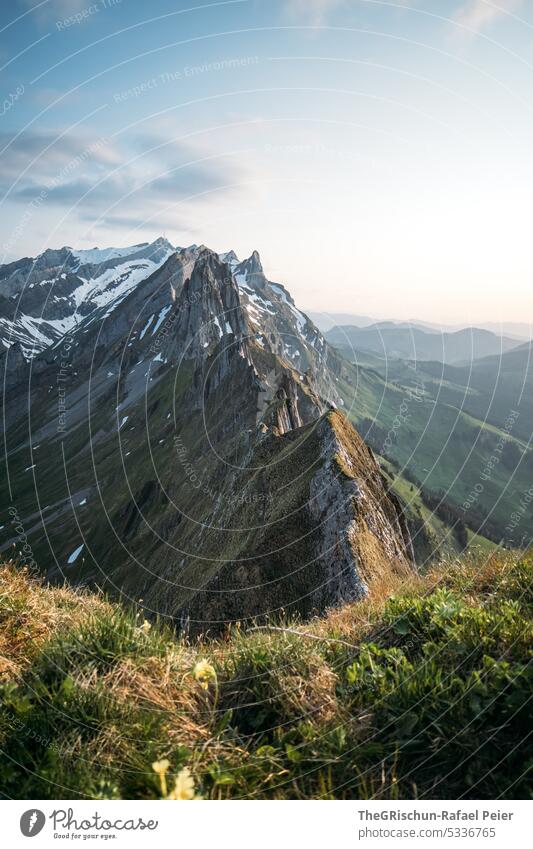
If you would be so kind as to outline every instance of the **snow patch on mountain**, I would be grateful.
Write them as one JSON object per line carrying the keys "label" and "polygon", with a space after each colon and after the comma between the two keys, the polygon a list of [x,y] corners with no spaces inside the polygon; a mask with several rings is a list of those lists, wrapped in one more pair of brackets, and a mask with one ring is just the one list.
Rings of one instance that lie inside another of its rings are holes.
{"label": "snow patch on mountain", "polygon": [[224,262],[229,265],[232,270],[239,264],[239,260],[236,254],[233,250],[223,253],[219,254],[219,258]]}
{"label": "snow patch on mountain", "polygon": [[287,294],[283,287],[273,283],[269,283],[270,287],[289,308],[297,322],[299,331],[302,333],[308,321],[306,316],[297,309],[292,301]]}
{"label": "snow patch on mountain", "polygon": [[87,280],[80,278],[83,282],[72,294],[77,307],[87,302],[97,308],[113,302],[115,306],[134,288],[143,280],[159,268],[169,256],[165,256],[163,260],[156,262],[147,259],[140,261],[129,261],[109,269],[98,277]]}
{"label": "snow patch on mountain", "polygon": [[[25,358],[30,359],[48,347],[57,344],[61,337],[83,322],[86,326],[94,321],[106,319],[136,287],[162,266],[175,250],[166,240],[159,239],[151,244],[145,243],[130,247],[81,250],[62,249],[62,254],[56,252],[62,264],[54,268],[55,276],[50,276],[50,268],[46,268],[42,280],[34,279],[43,255],[32,261],[27,270],[16,271],[20,292],[10,297],[19,299],[15,307],[6,309],[0,317],[0,341],[6,349],[19,341]],[[63,270],[69,264],[69,278]],[[42,289],[44,293],[36,298],[36,291]],[[119,261],[123,257],[128,257],[124,262]],[[32,289],[31,297],[26,294]]]}
{"label": "snow patch on mountain", "polygon": [[150,243],[146,242],[132,246],[121,248],[110,247],[101,249],[102,248],[71,250],[72,256],[80,261],[80,264],[100,264],[112,259],[117,259],[126,256],[134,254],[148,247]]}

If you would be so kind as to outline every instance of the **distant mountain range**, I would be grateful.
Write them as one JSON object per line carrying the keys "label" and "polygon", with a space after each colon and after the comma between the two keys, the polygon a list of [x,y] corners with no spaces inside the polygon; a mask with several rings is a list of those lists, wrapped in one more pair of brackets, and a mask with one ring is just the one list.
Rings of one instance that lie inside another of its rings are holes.
{"label": "distant mountain range", "polygon": [[[354,326],[362,329],[371,326],[382,327],[417,328],[426,332],[443,333],[454,333],[461,330],[469,329],[472,325],[467,323],[455,325],[434,323],[418,319],[402,320],[384,319],[349,313],[323,313],[309,310],[308,314],[320,330],[325,333],[336,326]],[[493,332],[496,336],[502,336],[523,341],[527,341],[533,338],[533,322],[476,322],[475,327]]]}
{"label": "distant mountain range", "polygon": [[[406,504],[406,515],[412,512],[411,523],[435,532],[440,517],[446,525],[451,521],[450,507],[455,517],[450,523],[457,529],[462,521],[470,532],[478,531],[495,542],[513,547],[528,547],[533,539],[533,512],[531,505],[533,470],[533,347],[531,342],[502,354],[481,358],[460,366],[432,362],[383,359],[371,354],[358,369],[359,383],[352,418],[375,452],[389,461],[393,487]],[[412,538],[417,549],[426,545],[423,535],[416,531]],[[450,535],[441,528],[439,534],[446,544],[450,542]]]}
{"label": "distant mountain range", "polygon": [[436,361],[446,363],[461,363],[487,356],[501,354],[522,344],[519,340],[496,335],[490,331],[477,328],[468,328],[451,333],[445,332],[427,331],[418,327],[396,325],[390,322],[384,322],[365,327],[347,326],[336,326],[324,334],[331,344],[341,349],[351,359],[357,360],[356,351],[370,351],[384,358],[391,357],[419,361]]}

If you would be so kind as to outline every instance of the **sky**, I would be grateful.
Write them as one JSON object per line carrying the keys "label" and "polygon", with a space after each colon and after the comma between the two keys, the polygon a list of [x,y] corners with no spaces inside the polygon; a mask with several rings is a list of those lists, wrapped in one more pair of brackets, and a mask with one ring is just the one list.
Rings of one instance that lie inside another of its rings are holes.
{"label": "sky", "polygon": [[207,3],[184,0],[13,0],[0,6],[0,263],[38,254],[48,247],[126,246],[165,235],[174,245],[203,244],[244,257],[258,249],[268,278],[284,283],[302,308],[451,323],[533,321],[532,155],[533,145],[533,3],[529,0],[231,0]]}

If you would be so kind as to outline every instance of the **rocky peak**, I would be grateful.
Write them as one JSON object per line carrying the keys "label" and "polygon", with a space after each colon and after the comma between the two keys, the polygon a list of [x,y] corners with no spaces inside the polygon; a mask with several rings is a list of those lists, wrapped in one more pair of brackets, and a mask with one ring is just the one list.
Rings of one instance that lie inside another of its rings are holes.
{"label": "rocky peak", "polygon": [[257,250],[254,250],[248,260],[247,260],[250,273],[263,273],[263,269],[259,254]]}
{"label": "rocky peak", "polygon": [[246,284],[254,288],[263,285],[266,280],[259,254],[255,249],[251,256],[235,266],[234,271],[238,281]]}
{"label": "rocky peak", "polygon": [[71,249],[67,247],[57,249],[47,249],[36,257],[27,257],[17,261],[0,266],[0,279],[2,283],[1,296],[10,297],[14,294],[19,294],[24,288],[47,279],[51,279],[62,272],[68,272],[74,264],[72,257]]}
{"label": "rocky peak", "polygon": [[167,250],[176,250],[166,237],[160,235],[152,244],[152,248],[163,248]]}
{"label": "rocky peak", "polygon": [[169,241],[161,237],[150,243],[144,243],[124,248],[98,248],[75,250],[67,246],[56,250],[48,249],[34,259],[30,258],[0,268],[0,342],[6,347],[20,341],[26,359],[30,359],[55,343],[64,335],[86,320],[107,318],[128,294],[162,265],[168,257],[175,251]]}
{"label": "rocky peak", "polygon": [[58,249],[47,249],[36,258],[33,262],[33,267],[36,272],[42,271],[51,272],[61,269],[70,264],[71,256],[70,248],[66,247]]}
{"label": "rocky peak", "polygon": [[166,260],[175,250],[169,241],[165,237],[160,237],[151,243],[144,243],[122,248],[99,248],[75,250],[71,251],[72,263],[78,272],[85,278],[95,278],[101,276],[106,271],[128,262],[147,260],[152,263],[159,264]]}
{"label": "rocky peak", "polygon": [[6,388],[10,388],[16,384],[27,380],[29,375],[29,365],[25,359],[22,346],[19,342],[16,342],[7,350],[0,351],[0,369],[4,378]]}
{"label": "rocky peak", "polygon": [[294,379],[290,374],[285,373],[282,378],[276,396],[280,403],[276,412],[276,424],[275,431],[280,435],[296,429],[302,426],[303,422],[299,412],[298,399],[298,388]]}
{"label": "rocky peak", "polygon": [[227,264],[232,268],[239,264],[239,260],[234,250],[230,250],[226,252],[219,255],[221,260]]}
{"label": "rocky peak", "polygon": [[190,277],[186,280],[177,299],[177,318],[175,332],[175,344],[186,358],[198,358],[203,359],[224,336],[233,335],[239,343],[247,334],[247,322],[242,308],[238,287],[226,263],[222,261],[216,253],[206,248],[201,248]]}

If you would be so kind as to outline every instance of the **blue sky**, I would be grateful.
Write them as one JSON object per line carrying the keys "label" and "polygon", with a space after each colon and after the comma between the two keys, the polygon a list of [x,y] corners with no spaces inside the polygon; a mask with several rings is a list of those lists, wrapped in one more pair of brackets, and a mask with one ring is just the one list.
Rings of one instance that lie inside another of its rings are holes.
{"label": "blue sky", "polygon": [[55,246],[127,245],[164,234],[175,244],[205,243],[218,250],[233,248],[242,256],[259,249],[268,275],[285,283],[303,307],[440,321],[527,321],[533,304],[531,230],[533,111],[533,10],[526,0],[243,0],[218,3],[122,0],[21,0],[3,5],[0,13],[2,84],[0,140],[0,262]]}

